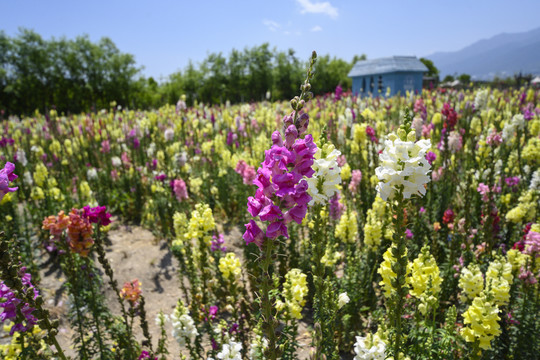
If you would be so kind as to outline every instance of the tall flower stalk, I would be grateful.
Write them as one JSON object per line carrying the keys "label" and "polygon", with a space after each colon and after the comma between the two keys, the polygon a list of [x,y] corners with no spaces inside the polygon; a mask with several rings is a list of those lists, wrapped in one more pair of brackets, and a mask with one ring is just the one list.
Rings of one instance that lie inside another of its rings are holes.
{"label": "tall flower stalk", "polygon": [[313,69],[317,54],[313,52],[310,61],[305,81],[301,86],[301,94],[291,100],[292,114],[284,117],[283,122],[283,135],[277,130],[272,135],[273,146],[265,152],[265,159],[258,168],[256,177],[253,182],[258,188],[254,197],[248,197],[248,211],[254,217],[258,217],[263,222],[269,223],[264,233],[253,219],[246,226],[246,231],[243,236],[247,244],[254,242],[258,246],[262,253],[260,260],[261,273],[260,286],[261,316],[261,328],[268,341],[268,346],[264,353],[267,359],[277,359],[281,353],[278,347],[279,337],[276,331],[279,322],[275,314],[274,300],[271,295],[273,281],[270,266],[275,255],[276,241],[280,236],[289,237],[287,224],[293,221],[301,225],[307,211],[307,206],[312,197],[308,194],[308,184],[305,178],[313,177],[314,171],[312,167],[317,147],[310,134],[306,134],[309,121],[309,115],[302,111],[305,105],[313,96],[310,82],[313,76]]}
{"label": "tall flower stalk", "polygon": [[388,302],[389,315],[393,330],[391,337],[392,348],[394,359],[399,360],[402,348],[402,313],[408,289],[406,284],[407,262],[406,211],[409,199],[414,196],[423,196],[426,192],[425,185],[430,179],[428,175],[431,166],[426,159],[426,154],[431,146],[429,139],[416,141],[416,133],[412,126],[412,118],[407,108],[404,123],[400,127],[397,134],[390,134],[385,142],[385,147],[380,156],[381,165],[376,170],[376,174],[380,182],[377,186],[377,190],[383,200],[388,201],[393,214],[394,231],[390,253],[389,269],[380,271],[383,276],[383,280],[388,284],[390,289],[387,293],[389,297]]}

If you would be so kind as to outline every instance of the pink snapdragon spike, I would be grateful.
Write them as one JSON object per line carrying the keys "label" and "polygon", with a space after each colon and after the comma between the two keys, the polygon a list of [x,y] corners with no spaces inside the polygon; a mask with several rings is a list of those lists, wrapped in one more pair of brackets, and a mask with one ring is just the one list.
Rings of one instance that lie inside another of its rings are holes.
{"label": "pink snapdragon spike", "polygon": [[11,182],[18,178],[18,176],[12,172],[15,170],[15,166],[12,162],[7,162],[4,167],[4,168],[0,170],[0,200],[2,200],[5,195],[9,192],[15,192],[19,187],[10,187],[10,182]]}
{"label": "pink snapdragon spike", "polygon": [[171,185],[175,196],[178,201],[181,202],[184,200],[188,199],[188,194],[187,187],[183,179],[176,179],[171,182]]}
{"label": "pink snapdragon spike", "polygon": [[538,233],[534,231],[530,231],[526,236],[524,242],[524,250],[523,252],[529,255],[537,257],[540,257],[540,233]]}
{"label": "pink snapdragon spike", "polygon": [[285,116],[283,120],[284,137],[278,130],[272,134],[272,147],[265,151],[265,158],[258,169],[253,184],[257,186],[255,196],[249,197],[247,205],[248,211],[253,217],[258,217],[261,221],[269,223],[264,234],[255,221],[250,219],[243,237],[247,244],[254,242],[261,248],[265,238],[274,239],[280,236],[288,237],[288,231],[287,224],[293,221],[300,225],[307,212],[307,205],[312,197],[307,193],[308,185],[304,177],[311,178],[315,172],[312,168],[317,147],[311,134],[302,137],[307,129],[309,118],[307,114],[303,113],[298,118],[295,124],[293,115]]}
{"label": "pink snapdragon spike", "polygon": [[255,180],[256,176],[255,168],[254,167],[247,164],[244,160],[240,160],[237,164],[236,169],[235,167],[235,172],[241,175],[243,179],[243,183],[246,185],[252,185],[254,180]]}
{"label": "pink snapdragon spike", "polygon": [[357,192],[358,187],[360,184],[362,178],[362,174],[361,170],[354,169],[356,170],[352,170],[352,175],[350,183],[348,187],[349,191],[353,194],[356,194]]}
{"label": "pink snapdragon spike", "polygon": [[484,202],[488,202],[489,200],[489,194],[490,190],[489,186],[483,183],[480,183],[477,188],[477,190],[482,196],[482,201]]}

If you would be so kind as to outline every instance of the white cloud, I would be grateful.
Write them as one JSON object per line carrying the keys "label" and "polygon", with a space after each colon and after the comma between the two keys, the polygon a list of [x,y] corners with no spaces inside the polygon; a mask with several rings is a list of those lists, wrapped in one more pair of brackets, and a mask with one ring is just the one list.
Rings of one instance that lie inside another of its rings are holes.
{"label": "white cloud", "polygon": [[313,32],[319,32],[323,30],[321,26],[317,25],[318,26],[314,26],[311,30]]}
{"label": "white cloud", "polygon": [[320,13],[325,14],[329,16],[335,20],[338,16],[338,12],[337,8],[333,7],[328,1],[322,2],[318,2],[316,3],[309,0],[296,0],[302,6],[301,12],[302,14],[307,13]]}
{"label": "white cloud", "polygon": [[270,20],[263,20],[263,23],[269,30],[274,32],[281,28],[281,25],[278,23],[274,21]]}

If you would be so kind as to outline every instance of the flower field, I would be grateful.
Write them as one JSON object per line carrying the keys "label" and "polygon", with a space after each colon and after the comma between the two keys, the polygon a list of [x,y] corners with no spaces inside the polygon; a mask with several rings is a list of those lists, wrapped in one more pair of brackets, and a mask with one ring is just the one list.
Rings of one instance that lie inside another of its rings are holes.
{"label": "flower field", "polygon": [[[0,146],[0,211],[2,215],[0,254],[0,305],[7,342],[0,347],[0,358],[155,359],[296,359],[306,345],[299,342],[300,328],[309,333],[308,351],[310,359],[539,359],[540,350],[540,221],[540,91],[531,89],[424,90],[421,94],[392,97],[361,97],[336,89],[335,93],[313,97],[311,85],[314,56],[298,96],[289,102],[186,106],[185,100],[150,112],[124,109],[113,105],[96,113],[65,116],[55,112],[3,119]],[[140,224],[165,241],[177,268],[179,296],[175,310],[159,309],[145,298],[145,283],[116,275],[110,260],[110,230],[119,224]],[[41,258],[47,258],[60,269],[69,302],[66,320],[51,315],[39,282]],[[65,321],[75,334],[68,347],[58,344],[58,320]],[[106,289],[114,291],[112,299],[104,296]],[[160,331],[149,331],[155,321]]]}

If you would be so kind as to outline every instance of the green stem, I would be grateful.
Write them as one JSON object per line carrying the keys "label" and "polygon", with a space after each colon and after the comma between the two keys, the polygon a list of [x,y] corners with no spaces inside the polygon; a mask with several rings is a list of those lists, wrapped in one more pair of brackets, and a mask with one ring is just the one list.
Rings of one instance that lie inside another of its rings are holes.
{"label": "green stem", "polygon": [[261,307],[263,318],[263,324],[262,328],[268,340],[268,347],[265,353],[267,359],[274,360],[278,359],[277,348],[277,339],[275,331],[277,323],[272,310],[272,303],[270,297],[270,293],[272,281],[269,271],[270,264],[272,260],[274,245],[274,241],[267,238],[263,245],[264,251],[262,256],[261,267],[262,272],[261,275]]}
{"label": "green stem", "polygon": [[405,238],[404,209],[405,208],[403,204],[404,201],[402,191],[401,191],[396,195],[397,206],[394,206],[394,212],[396,216],[394,220],[395,230],[393,241],[395,248],[391,251],[396,260],[395,264],[392,266],[392,270],[396,273],[396,280],[394,284],[395,290],[395,300],[394,304],[393,315],[395,330],[394,359],[399,360],[400,356],[401,343],[402,339],[402,313],[406,291],[405,283],[406,279],[406,271],[407,263]]}

